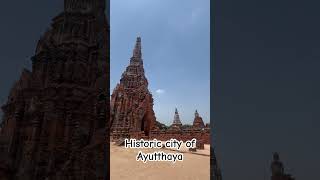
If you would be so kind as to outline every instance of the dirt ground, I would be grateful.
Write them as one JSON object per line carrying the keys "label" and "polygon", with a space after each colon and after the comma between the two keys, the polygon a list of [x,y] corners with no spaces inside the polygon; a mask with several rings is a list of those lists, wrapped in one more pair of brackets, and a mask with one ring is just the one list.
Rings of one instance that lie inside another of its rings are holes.
{"label": "dirt ground", "polygon": [[111,144],[110,148],[110,152],[111,180],[210,180],[210,146],[205,144],[205,150],[198,150],[196,154],[188,152],[187,149],[182,149],[181,152],[183,152],[184,157],[184,161],[181,162],[177,161],[176,163],[168,162],[150,162],[144,163],[140,161],[136,161],[136,157],[140,150],[145,153],[151,153],[157,151],[162,151],[166,153],[174,153],[174,150],[158,149],[127,149],[124,147]]}

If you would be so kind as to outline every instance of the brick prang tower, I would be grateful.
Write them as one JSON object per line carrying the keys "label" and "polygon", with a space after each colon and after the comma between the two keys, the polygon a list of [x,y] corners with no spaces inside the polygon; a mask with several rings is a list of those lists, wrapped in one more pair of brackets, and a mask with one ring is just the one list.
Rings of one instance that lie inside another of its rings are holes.
{"label": "brick prang tower", "polygon": [[121,138],[128,137],[133,134],[142,134],[142,136],[149,136],[150,132],[155,124],[156,120],[153,109],[153,98],[151,94],[148,89],[148,82],[146,78],[144,69],[143,64],[141,48],[141,39],[139,36],[136,41],[135,47],[133,51],[133,55],[130,60],[130,64],[123,73],[119,83],[114,90],[111,96],[111,112],[110,116],[111,136],[115,139]]}

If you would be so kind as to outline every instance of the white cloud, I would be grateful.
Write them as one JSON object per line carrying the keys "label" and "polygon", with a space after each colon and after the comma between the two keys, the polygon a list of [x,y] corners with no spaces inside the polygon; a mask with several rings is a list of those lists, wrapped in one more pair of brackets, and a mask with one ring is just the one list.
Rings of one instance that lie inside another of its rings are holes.
{"label": "white cloud", "polygon": [[156,92],[158,94],[164,94],[165,92],[165,90],[163,89],[157,89]]}

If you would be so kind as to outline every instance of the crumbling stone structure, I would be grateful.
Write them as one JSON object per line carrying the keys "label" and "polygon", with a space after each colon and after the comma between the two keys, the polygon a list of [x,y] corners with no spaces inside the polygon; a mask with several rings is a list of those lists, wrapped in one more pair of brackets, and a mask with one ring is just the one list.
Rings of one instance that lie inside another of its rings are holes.
{"label": "crumbling stone structure", "polygon": [[155,129],[152,132],[150,137],[151,139],[155,138],[163,141],[168,140],[172,138],[179,140],[185,141],[190,140],[194,138],[197,139],[197,143],[199,143],[199,147],[203,147],[203,144],[211,144],[210,141],[210,127],[208,126],[204,126],[204,123],[196,109],[193,125],[188,128],[184,129],[180,128],[182,127],[182,123],[179,116],[177,108],[175,111],[174,120],[172,124],[167,130]]}
{"label": "crumbling stone structure", "polygon": [[150,139],[168,140],[172,138],[185,141],[196,138],[201,148],[205,144],[210,144],[210,130],[209,125],[205,126],[202,119],[196,110],[193,126],[189,129],[181,129],[182,125],[177,108],[176,108],[173,123],[168,129],[163,129],[156,125],[161,125],[161,123],[157,122],[153,109],[153,99],[151,94],[148,89],[148,82],[145,76],[142,58],[141,45],[141,38],[138,36],[130,63],[122,75],[120,82],[116,87],[111,95],[110,122],[111,135],[112,140],[123,138]]}
{"label": "crumbling stone structure", "polygon": [[107,97],[109,93],[109,27],[105,15],[105,0],[64,0],[64,12],[54,18],[50,29],[42,36],[37,45],[35,53],[32,59],[32,71],[23,70],[20,78],[12,88],[7,102],[2,108],[4,114],[0,136],[0,175],[5,179],[41,180],[46,179],[103,179],[104,171],[104,154],[105,150],[107,117],[109,112],[109,101]]}
{"label": "crumbling stone structure", "polygon": [[171,128],[173,128],[179,130],[180,129],[182,125],[179,114],[177,109],[176,107],[175,111],[173,123],[172,122]]}
{"label": "crumbling stone structure", "polygon": [[145,76],[142,57],[141,46],[141,38],[138,36],[135,47],[133,51],[133,55],[130,60],[130,64],[122,75],[120,82],[116,87],[113,92],[111,96],[111,111],[110,115],[111,137],[115,138],[128,137],[135,134],[140,134],[145,137],[149,136],[151,131],[155,124],[156,119],[154,114],[153,107],[153,98],[151,94],[148,89],[148,82]]}
{"label": "crumbling stone structure", "polygon": [[206,128],[205,127],[205,125],[197,110],[196,109],[195,116],[193,124],[193,128],[200,129]]}

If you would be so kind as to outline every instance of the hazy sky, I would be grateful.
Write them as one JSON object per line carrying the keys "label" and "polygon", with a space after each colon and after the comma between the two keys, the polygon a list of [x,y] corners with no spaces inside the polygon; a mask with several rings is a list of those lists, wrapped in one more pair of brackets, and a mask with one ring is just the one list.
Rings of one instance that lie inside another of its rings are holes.
{"label": "hazy sky", "polygon": [[179,111],[182,123],[193,123],[195,109],[197,109],[205,122],[210,122],[210,39],[210,11],[209,0],[184,0],[182,4],[181,1],[165,0],[113,0],[111,3],[111,93],[115,86],[119,81],[122,73],[128,65],[137,36],[141,36],[142,40],[142,50],[145,70],[147,78],[149,82],[149,89],[153,95],[154,99],[154,109],[158,121],[168,124],[172,124],[175,106]]}

